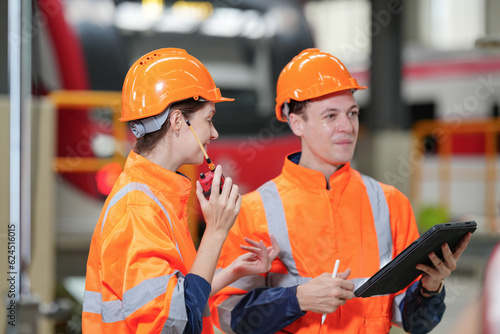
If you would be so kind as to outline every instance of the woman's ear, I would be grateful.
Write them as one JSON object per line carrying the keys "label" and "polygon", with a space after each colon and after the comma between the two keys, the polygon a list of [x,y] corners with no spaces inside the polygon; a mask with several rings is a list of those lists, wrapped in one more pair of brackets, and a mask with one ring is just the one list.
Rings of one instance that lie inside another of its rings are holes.
{"label": "woman's ear", "polygon": [[290,113],[288,117],[288,122],[290,127],[292,131],[296,136],[301,137],[303,134],[303,125],[304,121],[302,117],[294,113]]}
{"label": "woman's ear", "polygon": [[172,111],[169,120],[171,129],[176,133],[181,130],[182,125],[183,120],[184,122],[184,117],[179,109],[175,109],[177,110]]}

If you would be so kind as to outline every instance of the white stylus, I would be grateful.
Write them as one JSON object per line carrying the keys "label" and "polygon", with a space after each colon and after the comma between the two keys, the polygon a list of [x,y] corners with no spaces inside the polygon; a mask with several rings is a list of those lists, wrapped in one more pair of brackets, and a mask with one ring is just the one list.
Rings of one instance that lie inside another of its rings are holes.
{"label": "white stylus", "polygon": [[[336,277],[339,266],[340,261],[337,259],[335,263],[334,269],[332,274],[332,278],[334,278]],[[327,314],[325,312],[322,316],[321,324],[323,325],[326,318],[326,317]]]}

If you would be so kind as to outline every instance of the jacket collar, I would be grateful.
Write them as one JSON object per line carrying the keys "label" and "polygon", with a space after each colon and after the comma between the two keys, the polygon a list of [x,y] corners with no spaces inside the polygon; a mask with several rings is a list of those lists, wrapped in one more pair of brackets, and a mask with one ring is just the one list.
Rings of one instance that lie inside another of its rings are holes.
{"label": "jacket collar", "polygon": [[[302,187],[312,190],[327,190],[326,181],[324,176],[321,172],[298,165],[301,156],[301,152],[297,152],[286,156],[282,174],[291,182]],[[333,191],[338,190],[343,190],[349,181],[351,176],[350,162],[344,165],[331,175],[329,181],[330,187]]]}
{"label": "jacket collar", "polygon": [[124,172],[140,182],[151,186],[157,189],[167,196],[182,197],[189,197],[191,189],[191,180],[179,172],[175,172],[175,173],[157,165],[133,151],[131,151],[125,164]]}

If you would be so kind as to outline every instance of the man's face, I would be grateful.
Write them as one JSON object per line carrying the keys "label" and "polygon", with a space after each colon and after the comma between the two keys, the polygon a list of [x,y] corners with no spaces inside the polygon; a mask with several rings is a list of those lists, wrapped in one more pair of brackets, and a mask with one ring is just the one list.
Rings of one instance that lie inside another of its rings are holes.
{"label": "man's face", "polygon": [[302,141],[302,156],[301,160],[307,167],[322,170],[331,166],[337,167],[348,162],[353,158],[359,126],[358,117],[359,111],[359,107],[355,101],[350,90],[347,90],[326,95],[319,98],[312,99],[305,107],[305,120],[301,117],[293,114],[291,119],[293,132],[300,137]]}

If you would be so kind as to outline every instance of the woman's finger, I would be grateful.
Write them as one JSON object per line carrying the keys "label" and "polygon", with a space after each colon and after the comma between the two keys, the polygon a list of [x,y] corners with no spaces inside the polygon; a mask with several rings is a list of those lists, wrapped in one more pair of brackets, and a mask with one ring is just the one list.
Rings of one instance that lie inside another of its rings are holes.
{"label": "woman's finger", "polygon": [[279,254],[281,250],[276,239],[273,234],[270,234],[270,238],[271,240],[272,246],[268,248],[270,260],[273,261]]}
{"label": "woman's finger", "polygon": [[260,250],[260,248],[248,246],[246,245],[240,245],[240,248],[249,252],[256,253],[258,253]]}
{"label": "woman's finger", "polygon": [[197,179],[196,184],[196,194],[199,202],[202,207],[208,202],[203,193],[203,189],[199,181]]}
{"label": "woman's finger", "polygon": [[244,240],[249,244],[250,244],[255,247],[259,247],[259,242],[256,241],[247,237],[244,237]]}
{"label": "woman's finger", "polygon": [[212,178],[211,192],[210,199],[216,200],[219,198],[220,194],[219,190],[220,188],[222,173],[222,167],[219,165],[217,165],[216,170],[215,168],[213,179]]}

